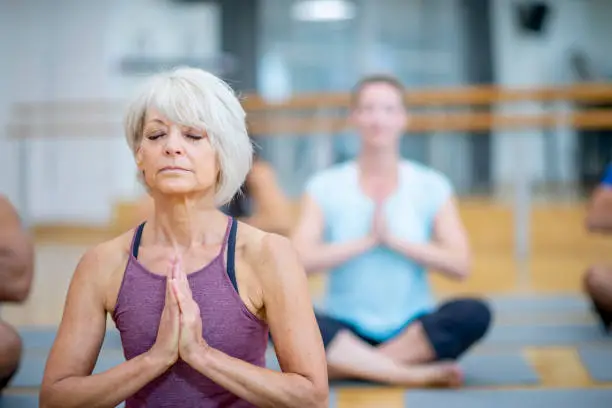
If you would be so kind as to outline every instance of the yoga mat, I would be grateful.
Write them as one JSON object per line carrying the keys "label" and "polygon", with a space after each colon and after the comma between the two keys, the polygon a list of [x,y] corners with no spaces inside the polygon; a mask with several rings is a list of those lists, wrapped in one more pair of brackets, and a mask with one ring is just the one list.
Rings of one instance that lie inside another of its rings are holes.
{"label": "yoga mat", "polygon": [[[0,395],[0,408],[39,408],[39,398],[37,394],[16,394],[10,395]],[[124,408],[125,404],[121,403],[115,408]]]}
{"label": "yoga mat", "polygon": [[576,345],[582,343],[600,343],[609,342],[611,338],[607,336],[600,326],[593,324],[550,325],[540,324],[533,325],[502,325],[494,326],[489,332],[482,343],[477,347],[482,348],[514,347],[537,346],[559,346]]}
{"label": "yoga mat", "polygon": [[[489,386],[512,385],[531,385],[539,383],[538,375],[520,353],[502,353],[504,354],[476,355],[469,355],[462,359],[459,363],[465,375],[465,386]],[[330,386],[343,388],[356,387],[379,387],[384,385],[376,383],[358,380],[331,380]],[[268,349],[266,356],[266,364],[268,368],[280,371],[280,369],[274,350]]]}
{"label": "yoga mat", "polygon": [[533,313],[563,313],[581,311],[590,311],[591,305],[587,299],[581,296],[571,295],[540,295],[536,296],[499,296],[490,298],[487,300],[494,311],[500,313],[514,313],[518,312]]}
{"label": "yoga mat", "polygon": [[[43,378],[47,355],[42,353],[32,352],[25,352],[18,370],[15,376],[9,384],[10,387],[40,387]],[[106,353],[101,353],[94,369],[94,373],[103,372],[123,362],[124,361],[123,354],[116,352],[108,352]]]}
{"label": "yoga mat", "polygon": [[460,366],[464,372],[465,382],[465,386],[494,386],[531,385],[539,383],[539,378],[536,372],[520,353],[504,353],[502,354],[480,354],[482,355],[469,354],[459,362]]}
{"label": "yoga mat", "polygon": [[[598,348],[593,347],[589,348],[585,347],[580,347],[578,352],[583,365],[593,380],[599,382],[612,382],[612,348]],[[609,345],[612,346],[612,338]],[[612,400],[610,405],[612,407]]]}
{"label": "yoga mat", "polygon": [[[22,338],[23,344],[25,349],[36,349],[49,350],[52,346],[56,335],[57,327],[43,327],[39,328],[31,327],[22,327],[17,330]],[[114,330],[107,330],[103,345],[103,349],[114,350],[122,350],[120,336],[118,330],[112,329]]]}
{"label": "yoga mat", "polygon": [[597,324],[598,320],[592,309],[590,302],[586,299],[580,296],[572,295],[557,295],[553,296],[543,295],[538,297],[512,296],[505,296],[492,298],[488,300],[494,316],[494,321],[497,325],[530,324]]}
{"label": "yoga mat", "polygon": [[415,390],[406,392],[405,401],[405,408],[444,408],[448,407],[457,408],[551,408],[576,408],[580,407],[597,408],[610,408],[612,400],[612,389],[601,390],[595,389],[547,390],[540,390]]}
{"label": "yoga mat", "polygon": [[37,394],[9,395],[5,394],[0,397],[0,408],[39,408],[39,399]]}

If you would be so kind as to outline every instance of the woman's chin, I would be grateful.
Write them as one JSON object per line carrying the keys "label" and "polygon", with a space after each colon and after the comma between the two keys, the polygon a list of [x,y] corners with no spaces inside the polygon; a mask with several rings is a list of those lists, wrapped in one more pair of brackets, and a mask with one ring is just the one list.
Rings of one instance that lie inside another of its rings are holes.
{"label": "woman's chin", "polygon": [[163,195],[187,195],[192,194],[201,189],[199,189],[191,183],[179,180],[169,180],[157,184],[156,189]]}

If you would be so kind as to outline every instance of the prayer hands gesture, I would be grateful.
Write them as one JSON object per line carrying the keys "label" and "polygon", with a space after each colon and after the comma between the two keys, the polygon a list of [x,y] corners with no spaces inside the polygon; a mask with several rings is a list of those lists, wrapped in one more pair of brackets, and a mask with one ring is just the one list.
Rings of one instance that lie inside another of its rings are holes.
{"label": "prayer hands gesture", "polygon": [[386,245],[389,240],[389,234],[387,222],[384,211],[384,202],[377,202],[374,212],[372,222],[372,227],[371,234],[374,240],[376,245]]}
{"label": "prayer hands gesture", "polygon": [[202,336],[202,322],[198,305],[193,299],[191,290],[180,258],[175,258],[171,263],[166,282],[166,293],[165,306],[161,318],[156,342],[151,349],[151,354],[159,358],[170,368],[179,358],[188,363],[196,354],[208,351],[208,346]]}
{"label": "prayer hands gesture", "polygon": [[378,188],[374,193],[373,199],[375,203],[375,208],[372,220],[371,238],[373,238],[375,246],[382,245],[388,245],[390,240],[390,235],[385,214],[385,203],[388,195],[382,188]]}

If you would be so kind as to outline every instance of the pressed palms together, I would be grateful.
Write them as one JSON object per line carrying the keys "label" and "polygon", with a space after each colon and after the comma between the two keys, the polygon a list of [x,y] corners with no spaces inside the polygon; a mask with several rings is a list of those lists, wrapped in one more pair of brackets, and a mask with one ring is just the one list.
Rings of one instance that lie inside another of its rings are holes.
{"label": "pressed palms together", "polygon": [[166,295],[165,306],[161,316],[157,339],[151,350],[151,354],[162,359],[170,368],[179,358],[188,363],[199,353],[205,353],[208,349],[208,345],[202,336],[202,322],[198,305],[193,299],[192,294],[181,259],[177,257],[172,260],[166,280]]}
{"label": "pressed palms together", "polygon": [[385,205],[386,201],[389,196],[389,189],[382,185],[380,185],[373,189],[373,200],[375,204],[375,208],[372,221],[372,227],[371,234],[375,245],[389,246],[391,237],[388,227],[387,220],[385,216]]}

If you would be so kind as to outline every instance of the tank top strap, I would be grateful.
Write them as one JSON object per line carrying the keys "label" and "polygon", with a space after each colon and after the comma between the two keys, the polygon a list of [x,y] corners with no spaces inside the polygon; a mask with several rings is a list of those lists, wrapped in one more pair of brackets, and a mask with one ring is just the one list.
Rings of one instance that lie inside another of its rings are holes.
{"label": "tank top strap", "polygon": [[236,292],[238,292],[238,287],[236,278],[235,267],[235,252],[237,229],[238,223],[232,216],[231,222],[231,226],[227,240],[227,258],[226,267],[228,276]]}
{"label": "tank top strap", "polygon": [[131,248],[131,252],[134,258],[137,259],[141,240],[144,227],[146,222],[143,222],[137,227],[132,240]]}
{"label": "tank top strap", "polygon": [[228,218],[226,228],[222,245],[220,251],[220,257],[224,254],[226,249],[228,245],[229,238],[234,220],[233,216],[228,216]]}

